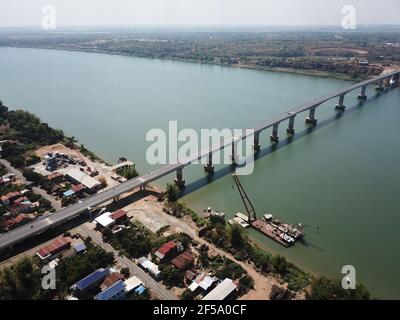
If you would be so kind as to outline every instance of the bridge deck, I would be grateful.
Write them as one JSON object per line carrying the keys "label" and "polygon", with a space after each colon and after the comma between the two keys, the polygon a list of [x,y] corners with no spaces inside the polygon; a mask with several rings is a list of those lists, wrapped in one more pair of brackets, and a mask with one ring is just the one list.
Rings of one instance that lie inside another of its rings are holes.
{"label": "bridge deck", "polygon": [[[141,186],[148,184],[158,179],[186,166],[195,161],[207,156],[210,152],[214,153],[225,148],[225,147],[230,146],[235,138],[226,139],[223,143],[218,143],[209,148],[202,150],[198,153],[183,159],[180,159],[178,163],[174,164],[165,165],[148,173],[134,179],[129,180],[117,186],[91,196],[85,200],[62,209],[47,217],[40,218],[30,223],[20,227],[5,234],[0,237],[0,249],[6,248],[31,236],[41,233],[50,228],[61,224],[76,217],[87,210],[90,207],[94,207]],[[264,130],[290,118],[297,114],[308,110],[336,97],[338,97],[356,89],[387,78],[399,73],[399,70],[393,72],[381,75],[372,79],[361,82],[318,98],[306,103],[287,112],[265,121],[254,128],[254,132],[259,132]],[[246,139],[250,134],[245,132],[239,139]]]}

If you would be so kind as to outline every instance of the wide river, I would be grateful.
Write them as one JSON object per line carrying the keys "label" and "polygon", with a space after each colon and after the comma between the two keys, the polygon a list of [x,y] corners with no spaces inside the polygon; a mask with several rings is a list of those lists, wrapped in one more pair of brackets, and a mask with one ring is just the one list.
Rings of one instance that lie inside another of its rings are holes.
{"label": "wide river", "polygon": [[[149,143],[145,141],[146,132],[153,128],[168,128],[168,120],[178,120],[178,128],[247,128],[314,98],[348,85],[348,82],[287,74],[149,59],[87,53],[11,48],[0,48],[0,98],[8,107],[25,109],[34,113],[52,126],[78,138],[85,145],[107,161],[114,163],[120,155],[135,161],[142,174],[152,168],[146,161],[145,153]],[[357,281],[363,281],[375,296],[381,298],[400,298],[400,251],[398,247],[400,222],[400,141],[399,136],[400,90],[392,90],[377,97],[372,87],[367,91],[371,100],[361,106],[357,104],[356,91],[346,98],[347,111],[339,118],[334,110],[335,101],[331,101],[317,110],[318,126],[311,132],[307,131],[302,117],[296,119],[296,139],[287,144],[283,124],[280,129],[281,143],[271,152],[268,132],[262,133],[261,142],[264,148],[255,164],[254,174],[240,178],[256,207],[258,215],[263,215],[264,209],[289,222],[302,222],[310,227],[306,228],[306,245],[300,243],[287,250],[253,230],[249,230],[250,236],[269,251],[278,252],[303,268],[315,274],[341,278],[342,265],[354,265],[357,272]],[[229,217],[244,209],[238,191],[232,189],[233,181],[229,171],[218,170],[213,183],[207,184],[202,167],[194,165],[184,171],[189,193],[182,199],[198,212],[209,206],[226,212]],[[165,187],[166,178],[158,183]]]}

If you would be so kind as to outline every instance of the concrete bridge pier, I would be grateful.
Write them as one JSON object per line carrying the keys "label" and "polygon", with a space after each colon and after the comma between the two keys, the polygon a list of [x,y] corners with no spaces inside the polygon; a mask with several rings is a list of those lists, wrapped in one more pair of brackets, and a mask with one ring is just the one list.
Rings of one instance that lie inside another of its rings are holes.
{"label": "concrete bridge pier", "polygon": [[272,133],[270,137],[271,141],[275,142],[279,142],[278,131],[279,123],[277,123],[273,125]]}
{"label": "concrete bridge pier", "polygon": [[176,171],[176,177],[174,181],[175,185],[180,189],[184,189],[185,185],[185,180],[183,178],[183,169],[181,168]]}
{"label": "concrete bridge pier", "polygon": [[380,91],[382,91],[384,89],[383,84],[383,79],[379,80],[378,84],[375,88],[375,90]]}
{"label": "concrete bridge pier", "polygon": [[390,87],[390,83],[392,78],[392,76],[390,76],[384,80],[384,86],[385,88]]}
{"label": "concrete bridge pier", "polygon": [[344,111],[346,107],[343,103],[344,103],[344,99],[345,95],[341,95],[339,98],[338,104],[336,105],[335,109]]}
{"label": "concrete bridge pier", "polygon": [[255,153],[259,152],[261,149],[259,142],[259,137],[260,133],[259,132],[255,132],[257,133],[254,133],[254,141],[253,148]]}
{"label": "concrete bridge pier", "polygon": [[314,107],[310,109],[309,113],[309,117],[307,117],[305,122],[308,124],[315,125],[317,124],[317,119],[315,119],[315,111],[316,107]]}
{"label": "concrete bridge pier", "polygon": [[289,124],[287,129],[287,133],[293,135],[294,135],[295,131],[294,126],[295,115],[290,118],[289,119]]}
{"label": "concrete bridge pier", "polygon": [[367,95],[365,94],[366,92],[367,87],[365,86],[363,86],[361,90],[361,92],[358,96],[358,99],[362,100],[366,100],[367,99]]}
{"label": "concrete bridge pier", "polygon": [[213,174],[214,172],[214,166],[212,164],[212,153],[210,152],[208,156],[208,162],[204,167],[205,172],[210,173],[208,174]]}
{"label": "concrete bridge pier", "polygon": [[400,84],[399,83],[400,73],[396,73],[395,76],[394,74],[392,79],[394,82],[393,86],[396,87]]}
{"label": "concrete bridge pier", "polygon": [[236,143],[238,140],[237,136],[236,138],[235,136],[232,141],[232,147],[231,156],[232,164],[236,164],[236,159],[238,159],[238,156],[236,148]]}

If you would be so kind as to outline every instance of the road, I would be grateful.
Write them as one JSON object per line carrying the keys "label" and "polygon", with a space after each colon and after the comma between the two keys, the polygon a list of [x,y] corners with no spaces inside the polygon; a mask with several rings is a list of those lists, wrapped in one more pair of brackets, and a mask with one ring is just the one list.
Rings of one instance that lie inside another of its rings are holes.
{"label": "road", "polygon": [[[243,261],[239,261],[232,255],[217,247],[203,238],[199,237],[193,227],[189,225],[184,221],[173,216],[169,215],[165,213],[161,210],[156,210],[168,223],[171,226],[177,227],[181,232],[185,233],[193,239],[199,243],[207,245],[211,249],[217,253],[221,256],[224,256],[229,259],[242,266],[245,271],[253,278],[254,282],[254,289],[250,290],[247,294],[241,297],[240,300],[269,300],[270,295],[272,287],[275,284],[279,285],[279,280],[271,276],[265,276],[256,271],[253,266]],[[296,299],[297,299],[299,295],[296,295]]]}
{"label": "road", "polygon": [[61,209],[62,207],[61,203],[48,194],[46,191],[40,188],[36,187],[32,187],[32,192],[36,194],[41,196],[50,202],[53,208],[57,210],[57,211]]}
{"label": "road", "polygon": [[[228,139],[223,139],[223,142],[212,145],[210,148],[206,148],[197,153],[179,160],[177,163],[165,165],[153,171],[136,178],[127,181],[107,190],[98,193],[78,203],[72,205],[60,210],[48,217],[36,220],[7,233],[0,237],[0,250],[6,249],[16,243],[43,232],[52,227],[54,227],[74,218],[84,212],[91,207],[95,207],[109,200],[147,184],[176,171],[182,169],[193,162],[203,158],[210,154],[231,146],[238,139],[245,139],[253,135],[253,132],[245,130],[242,136],[238,137],[232,137]],[[293,117],[297,114],[318,106],[322,103],[331,99],[345,94],[356,89],[400,73],[398,70],[393,72],[379,76],[369,80],[364,81],[334,92],[313,100],[271,119],[265,121],[256,126],[253,130],[258,133],[279,123]]]}
{"label": "road", "polygon": [[[44,190],[38,187],[32,187],[32,192],[36,194],[41,196],[46,199],[50,202],[54,209],[59,210],[62,208],[60,202],[56,200],[51,196]],[[9,173],[11,173],[15,174],[18,179],[23,183],[25,184],[29,184],[29,183],[19,169],[13,167],[8,161],[4,159],[0,159],[0,164],[2,164],[6,169]]]}
{"label": "road", "polygon": [[0,159],[0,164],[2,164],[6,169],[9,173],[11,173],[15,174],[18,179],[23,183],[25,184],[27,183],[26,179],[23,175],[22,172],[12,166],[9,161],[8,161],[4,159]]}
{"label": "road", "polygon": [[73,230],[72,229],[72,233],[78,233],[84,237],[91,237],[93,242],[97,244],[107,251],[113,253],[115,258],[117,262],[129,268],[132,276],[134,275],[143,281],[144,285],[152,292],[152,295],[161,300],[177,300],[177,296],[173,295],[171,291],[167,290],[162,284],[156,281],[147,273],[139,267],[130,259],[122,255],[109,244],[104,242],[100,233],[88,227],[87,224],[83,224]]}

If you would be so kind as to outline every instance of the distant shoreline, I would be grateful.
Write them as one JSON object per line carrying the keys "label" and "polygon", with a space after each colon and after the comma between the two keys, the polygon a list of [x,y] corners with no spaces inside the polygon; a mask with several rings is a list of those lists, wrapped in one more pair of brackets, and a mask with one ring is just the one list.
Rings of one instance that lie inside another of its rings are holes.
{"label": "distant shoreline", "polygon": [[119,52],[112,52],[97,50],[75,49],[71,48],[67,48],[32,46],[0,46],[0,48],[9,48],[32,49],[51,50],[72,52],[91,53],[103,54],[108,55],[129,57],[150,59],[159,60],[181,62],[191,63],[203,65],[220,66],[220,67],[237,68],[261,71],[276,72],[322,78],[328,78],[352,82],[366,80],[366,77],[353,78],[350,76],[343,74],[332,73],[323,71],[302,69],[286,68],[279,67],[275,68],[267,67],[259,67],[255,65],[237,64],[226,64],[210,62],[204,62],[191,59],[165,58],[127,54]]}

